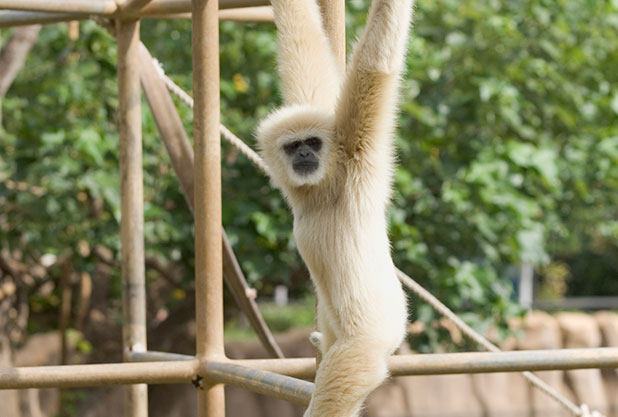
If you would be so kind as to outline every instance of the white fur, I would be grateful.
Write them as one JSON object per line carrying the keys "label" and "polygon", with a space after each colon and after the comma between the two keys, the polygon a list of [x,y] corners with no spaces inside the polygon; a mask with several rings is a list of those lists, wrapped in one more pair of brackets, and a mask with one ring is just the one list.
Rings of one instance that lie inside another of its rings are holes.
{"label": "white fur", "polygon": [[[318,299],[317,324],[321,334],[313,335],[312,340],[321,349],[322,361],[316,374],[315,391],[305,417],[353,417],[359,415],[364,398],[388,376],[386,360],[403,340],[407,316],[406,297],[396,276],[390,253],[385,211],[389,198],[393,164],[393,135],[399,77],[403,66],[408,29],[412,11],[412,0],[373,0],[366,29],[355,50],[344,79],[338,72],[325,34],[315,0],[272,0],[279,34],[279,68],[283,82],[285,107],[274,112],[259,125],[257,136],[262,155],[269,166],[273,184],[282,190],[294,213],[294,233],[299,251],[310,271]],[[304,138],[315,135],[323,140],[323,148],[319,151],[320,167],[313,174],[301,176],[295,173],[282,147],[286,142]]]}

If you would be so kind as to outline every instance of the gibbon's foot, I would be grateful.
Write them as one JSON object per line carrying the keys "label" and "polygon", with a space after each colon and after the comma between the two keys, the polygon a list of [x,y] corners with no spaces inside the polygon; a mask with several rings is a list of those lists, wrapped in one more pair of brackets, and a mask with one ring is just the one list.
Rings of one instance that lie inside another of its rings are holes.
{"label": "gibbon's foot", "polygon": [[322,333],[318,331],[313,331],[309,336],[309,340],[314,347],[321,351],[322,351],[322,347],[323,337]]}

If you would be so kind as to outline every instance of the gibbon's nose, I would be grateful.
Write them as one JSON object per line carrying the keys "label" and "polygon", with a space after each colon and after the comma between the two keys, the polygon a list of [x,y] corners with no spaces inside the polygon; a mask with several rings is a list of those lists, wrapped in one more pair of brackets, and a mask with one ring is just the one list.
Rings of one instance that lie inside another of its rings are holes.
{"label": "gibbon's nose", "polygon": [[306,149],[300,149],[298,153],[298,155],[302,158],[306,158],[310,156],[311,152],[310,150]]}

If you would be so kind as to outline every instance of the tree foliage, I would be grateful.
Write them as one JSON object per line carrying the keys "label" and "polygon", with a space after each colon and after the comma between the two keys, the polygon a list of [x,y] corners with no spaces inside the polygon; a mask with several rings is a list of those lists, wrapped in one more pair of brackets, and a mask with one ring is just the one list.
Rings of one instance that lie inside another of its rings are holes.
{"label": "tree foliage", "polygon": [[[490,325],[518,312],[511,300],[513,272],[521,261],[542,265],[566,254],[588,250],[616,251],[618,244],[618,72],[618,5],[616,1],[483,0],[472,2],[440,0],[418,2],[402,91],[398,138],[399,166],[395,174],[393,203],[389,213],[394,256],[398,265],[477,326]],[[117,104],[114,40],[93,22],[83,22],[79,40],[69,41],[65,24],[45,27],[27,65],[4,100],[4,126],[0,133],[0,242],[35,258],[45,253],[59,254],[68,248],[76,254],[79,270],[92,270],[94,263],[93,246],[102,245],[119,254],[119,202]],[[308,290],[308,282],[295,279],[302,268],[291,234],[292,217],[282,198],[244,157],[224,143],[223,162],[223,222],[250,283],[266,293],[276,283],[290,283],[298,293]],[[221,26],[221,74],[222,122],[252,145],[256,122],[281,102],[275,64],[275,34],[272,25],[223,22]],[[186,267],[184,286],[190,286],[193,252],[192,220],[145,102],[143,108],[146,245],[149,255]],[[142,39],[166,70],[182,87],[191,90],[190,21],[143,21]],[[363,26],[368,1],[347,2],[349,47]],[[436,315],[423,305],[414,302],[414,317],[430,322]],[[191,111],[179,103],[178,108],[189,132],[192,124]],[[439,335],[427,332],[433,342]]]}

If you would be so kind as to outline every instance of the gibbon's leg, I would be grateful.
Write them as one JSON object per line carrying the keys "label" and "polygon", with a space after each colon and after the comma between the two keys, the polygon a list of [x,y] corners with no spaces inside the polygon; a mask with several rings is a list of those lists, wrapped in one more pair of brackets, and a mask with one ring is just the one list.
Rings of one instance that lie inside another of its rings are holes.
{"label": "gibbon's leg", "polygon": [[375,341],[369,339],[356,339],[339,340],[333,344],[323,357],[315,379],[315,390],[308,409],[305,413],[304,417],[356,417],[359,413],[365,399],[373,390],[379,386],[388,375],[386,360],[388,351],[382,346],[375,346]]}
{"label": "gibbon's leg", "polygon": [[336,335],[331,325],[325,308],[320,306],[319,301],[317,305],[316,319],[318,331],[311,334],[310,339],[313,345],[319,349],[323,357],[331,346],[332,346],[336,339]]}
{"label": "gibbon's leg", "polygon": [[276,24],[278,31],[278,65],[283,87],[284,105],[303,104],[309,104],[319,106],[333,111],[339,90],[341,77],[327,37],[324,31],[319,8],[315,0],[272,0]]}
{"label": "gibbon's leg", "polygon": [[360,165],[357,174],[365,178],[379,179],[390,173],[392,153],[392,138],[397,100],[398,80],[403,69],[409,27],[412,15],[412,0],[373,0],[371,7],[366,28],[354,50],[336,110],[336,127],[346,152]]}

